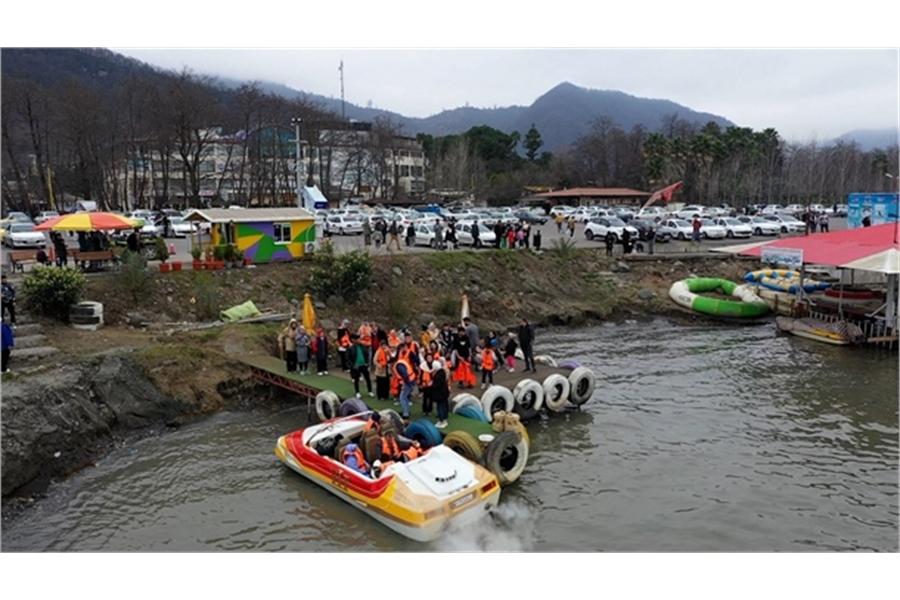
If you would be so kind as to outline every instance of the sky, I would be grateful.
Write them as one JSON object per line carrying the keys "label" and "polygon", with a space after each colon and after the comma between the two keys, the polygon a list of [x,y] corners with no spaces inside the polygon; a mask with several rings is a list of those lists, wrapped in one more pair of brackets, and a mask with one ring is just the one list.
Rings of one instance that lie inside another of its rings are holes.
{"label": "sky", "polygon": [[584,88],[621,91],[639,97],[668,99],[695,110],[720,115],[740,125],[758,130],[773,126],[788,141],[828,140],[852,130],[897,127],[898,117],[898,53],[896,49],[493,49],[263,49],[115,48],[111,50],[169,70],[188,68],[197,73],[278,83],[301,91],[341,98],[339,65],[343,62],[345,100],[355,104],[389,110],[410,117],[423,117],[466,105],[482,108],[529,105],[559,83],[568,82]]}

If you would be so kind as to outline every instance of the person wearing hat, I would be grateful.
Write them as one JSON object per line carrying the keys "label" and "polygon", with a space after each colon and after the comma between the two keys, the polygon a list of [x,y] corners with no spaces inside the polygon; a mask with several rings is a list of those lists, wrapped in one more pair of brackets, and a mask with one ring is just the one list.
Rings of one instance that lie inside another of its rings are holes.
{"label": "person wearing hat", "polygon": [[288,373],[297,372],[297,353],[296,338],[298,333],[299,325],[297,320],[292,318],[288,326],[283,329],[278,338],[279,347],[282,357],[286,362],[286,369]]}
{"label": "person wearing hat", "polygon": [[14,330],[16,327],[16,316],[15,312],[16,302],[16,292],[12,285],[9,283],[7,275],[3,273],[2,278],[2,298],[2,315],[5,322],[6,320],[7,311],[9,314],[9,318],[8,322]]}

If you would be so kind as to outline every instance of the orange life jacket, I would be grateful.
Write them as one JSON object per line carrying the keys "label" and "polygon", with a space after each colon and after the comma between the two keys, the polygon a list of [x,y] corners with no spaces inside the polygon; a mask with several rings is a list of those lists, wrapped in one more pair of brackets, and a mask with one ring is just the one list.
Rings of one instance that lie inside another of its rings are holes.
{"label": "orange life jacket", "polygon": [[364,426],[363,433],[365,433],[371,430],[380,431],[380,422],[377,422],[370,417]]}
{"label": "orange life jacket", "polygon": [[489,349],[485,349],[482,355],[482,368],[486,371],[493,371],[496,366],[496,363],[493,350]]}
{"label": "orange life jacket", "polygon": [[393,460],[395,460],[400,457],[401,452],[396,439],[392,436],[387,435],[387,436],[382,437],[382,456],[386,456]]}
{"label": "orange life jacket", "polygon": [[406,450],[401,451],[401,455],[405,457],[407,462],[413,460],[417,458],[423,454],[416,446],[412,445]]}
{"label": "orange life jacket", "polygon": [[388,334],[388,343],[391,348],[395,348],[399,346],[400,342],[399,336],[395,333],[392,332]]}
{"label": "orange life jacket", "polygon": [[374,359],[375,364],[383,367],[387,367],[389,360],[388,353],[382,348],[380,348],[375,352]]}
{"label": "orange life jacket", "polygon": [[348,348],[352,343],[348,332],[345,331],[338,341],[340,348]]}
{"label": "orange life jacket", "polygon": [[426,388],[430,388],[432,384],[432,376],[431,372],[426,370],[421,371],[420,383],[421,387]]}
{"label": "orange life jacket", "polygon": [[398,367],[401,363],[405,365],[407,369],[407,374],[410,379],[415,380],[416,373],[412,365],[409,360],[407,355],[401,355],[396,362],[393,367],[393,371],[396,377],[399,381],[402,387],[403,381],[402,375],[398,372]]}
{"label": "orange life jacket", "polygon": [[351,454],[356,457],[357,461],[358,468],[368,470],[369,466],[365,459],[363,454],[358,446],[351,452],[345,448],[342,454],[342,463],[346,465],[348,464],[348,459]]}
{"label": "orange life jacket", "polygon": [[360,344],[367,346],[372,346],[372,331],[370,326],[364,325],[359,328]]}

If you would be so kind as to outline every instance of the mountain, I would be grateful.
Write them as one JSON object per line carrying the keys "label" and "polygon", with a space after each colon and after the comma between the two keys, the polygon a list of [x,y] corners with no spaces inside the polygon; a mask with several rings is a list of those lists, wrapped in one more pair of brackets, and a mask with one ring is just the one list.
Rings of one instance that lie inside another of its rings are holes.
{"label": "mountain", "polygon": [[898,145],[898,128],[885,128],[883,129],[856,129],[842,135],[832,140],[832,143],[841,141],[846,142],[856,142],[863,151],[870,151],[876,149],[884,149]]}
{"label": "mountain", "polygon": [[[627,131],[636,125],[643,125],[649,132],[661,129],[664,118],[676,115],[683,120],[701,125],[713,120],[724,128],[734,124],[721,116],[698,112],[668,100],[640,98],[617,91],[585,89],[569,83],[561,83],[537,99],[529,106],[512,106],[494,109],[463,107],[444,111],[426,118],[411,118],[386,110],[362,107],[349,103],[344,103],[343,112],[348,119],[371,121],[380,116],[388,117],[400,124],[407,135],[422,133],[440,136],[463,133],[473,127],[485,125],[507,133],[517,131],[524,136],[533,123],[544,141],[543,150],[556,151],[570,144],[589,131],[592,123],[602,117],[608,117],[619,127]],[[75,77],[105,91],[111,90],[131,74],[161,79],[173,74],[104,49],[52,48],[2,48],[0,63],[3,74],[34,80],[46,86],[56,86],[69,77]],[[289,99],[304,97],[337,114],[342,112],[341,99],[304,92],[270,82],[259,82],[263,90]],[[211,75],[226,88],[235,89],[247,82]]]}

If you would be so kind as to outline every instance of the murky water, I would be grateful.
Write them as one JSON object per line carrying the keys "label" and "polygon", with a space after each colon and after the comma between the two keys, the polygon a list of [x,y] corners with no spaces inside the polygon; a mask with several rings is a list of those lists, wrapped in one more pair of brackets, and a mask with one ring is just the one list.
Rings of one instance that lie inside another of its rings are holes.
{"label": "murky water", "polygon": [[584,409],[531,424],[532,457],[520,482],[504,490],[497,519],[488,527],[455,533],[426,546],[404,539],[281,465],[271,450],[278,436],[306,424],[305,406],[273,412],[226,413],[120,450],[67,481],[54,486],[36,508],[3,528],[3,551],[325,551],[502,550],[525,551],[729,551],[898,550],[898,361],[895,353],[835,347],[775,334],[774,327],[674,326],[663,321],[540,334],[538,352],[579,359],[598,374],[598,391]]}

